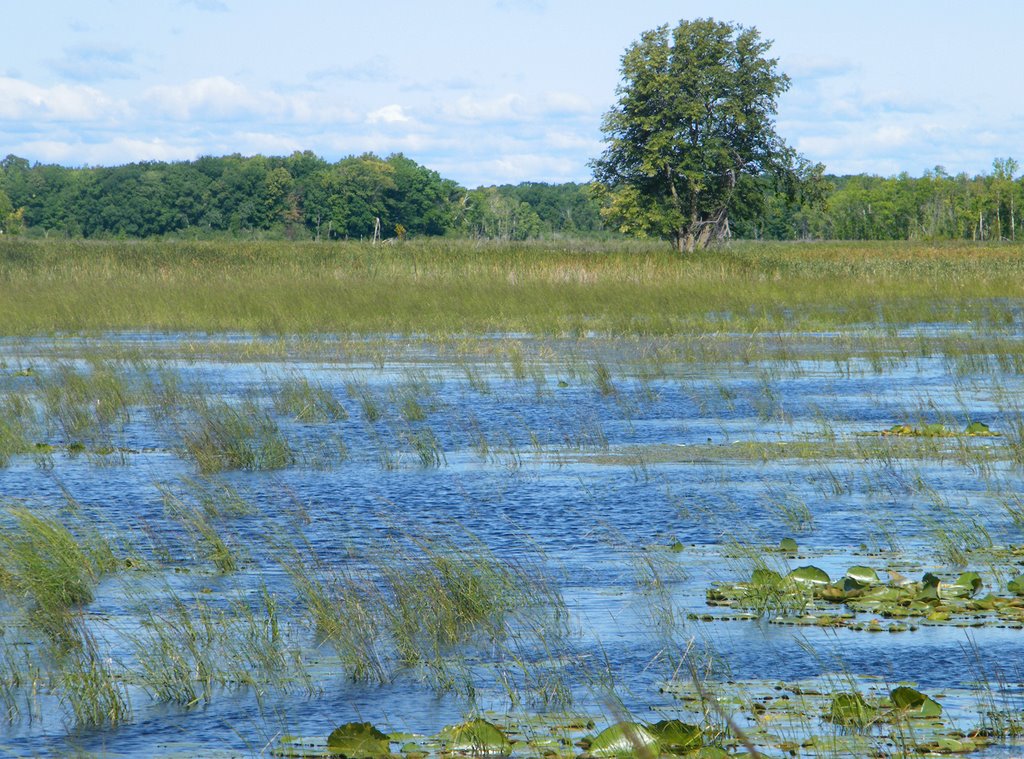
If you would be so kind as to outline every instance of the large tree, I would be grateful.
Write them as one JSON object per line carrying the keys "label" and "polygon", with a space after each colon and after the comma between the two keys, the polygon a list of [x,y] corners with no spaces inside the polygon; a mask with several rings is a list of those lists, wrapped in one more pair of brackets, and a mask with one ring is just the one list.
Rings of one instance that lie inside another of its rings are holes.
{"label": "large tree", "polygon": [[617,105],[605,115],[602,126],[607,145],[601,157],[593,162],[598,191],[605,203],[604,215],[624,232],[669,238],[680,252],[693,250],[729,235],[728,216],[743,175],[780,175],[788,172],[796,156],[775,133],[777,98],[789,88],[789,78],[777,70],[776,59],[765,57],[771,43],[761,39],[758,30],[707,19],[680,22],[673,30],[667,24],[644,34],[623,55]]}

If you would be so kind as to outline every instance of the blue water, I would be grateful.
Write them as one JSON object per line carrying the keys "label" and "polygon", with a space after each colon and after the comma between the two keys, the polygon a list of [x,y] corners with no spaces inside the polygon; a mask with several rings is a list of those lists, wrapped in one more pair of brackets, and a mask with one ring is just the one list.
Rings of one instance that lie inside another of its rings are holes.
{"label": "blue water", "polygon": [[[37,410],[36,437],[57,447],[53,454],[17,455],[0,472],[0,497],[89,527],[153,562],[147,572],[120,573],[102,582],[86,611],[89,625],[112,657],[130,669],[133,654],[125,641],[138,621],[133,602],[146,587],[158,607],[163,587],[214,603],[263,586],[283,600],[285,623],[310,667],[317,692],[217,688],[210,701],[187,707],[156,703],[138,684],[129,683],[132,718],[116,728],[80,732],[52,684],[42,688],[34,706],[0,727],[0,754],[62,755],[77,750],[112,756],[265,753],[283,733],[323,737],[341,722],[369,720],[385,729],[432,733],[470,709],[463,697],[435,693],[416,671],[397,670],[388,684],[353,683],[317,644],[268,538],[284,536],[330,567],[372,567],[368,554],[397,536],[473,536],[504,561],[536,563],[561,593],[570,616],[565,656],[580,709],[599,711],[606,698],[587,677],[609,670],[627,707],[639,713],[665,706],[657,686],[674,671],[665,651],[689,642],[718,678],[793,680],[839,671],[918,683],[922,689],[969,687],[996,666],[1019,660],[1024,631],[933,627],[894,635],[784,627],[760,622],[686,622],[686,612],[705,612],[704,591],[710,582],[743,579],[751,568],[734,545],[771,546],[787,535],[798,539],[802,556],[789,564],[815,563],[836,577],[855,562],[884,568],[892,555],[911,563],[914,570],[953,573],[936,537],[952,519],[975,520],[998,545],[1022,543],[1021,530],[998,504],[995,488],[1021,492],[1021,471],[1001,459],[983,475],[955,459],[956,439],[938,441],[950,454],[938,460],[788,459],[765,461],[729,453],[736,444],[817,441],[828,432],[847,442],[884,440],[858,436],[902,423],[981,421],[1003,431],[1024,389],[1020,376],[954,376],[941,356],[885,363],[804,361],[672,365],[653,378],[638,376],[628,344],[579,342],[538,362],[527,353],[527,377],[516,380],[506,364],[475,355],[464,365],[422,343],[411,348],[396,340],[382,365],[357,357],[287,354],[278,362],[249,362],[242,356],[169,359],[187,341],[202,355],[202,336],[107,336],[105,346],[160,349],[160,360],[110,364],[137,390],[161,367],[177,374],[184,394],[255,404],[275,420],[298,460],[285,470],[220,472],[209,479],[238,489],[252,512],[216,520],[223,537],[243,557],[236,572],[218,575],[168,509],[161,487],[189,499],[197,467],[183,452],[182,436],[195,418],[184,410],[168,422],[141,403],[92,439],[124,449],[121,454],[69,453],[60,426],[46,418],[42,390],[59,362],[88,373],[87,340],[23,340],[0,343],[0,392],[30,397]],[[300,376],[319,384],[345,405],[347,420],[301,424],[273,411],[273,394],[280,383]],[[674,628],[658,623],[658,601],[644,581],[643,567],[655,567],[676,615]],[[634,457],[644,446],[697,447],[707,454],[689,462]],[[422,466],[411,439],[428,429],[444,454],[439,466]],[[502,694],[488,678],[485,652],[477,706],[502,707]],[[384,412],[379,422],[367,421],[357,392],[370,393]],[[410,395],[427,411],[425,421],[405,422],[400,409]],[[614,392],[603,394],[592,378],[598,359],[609,368]],[[779,503],[800,504],[810,523],[787,522]],[[238,335],[207,338],[219,344],[246,342]],[[1003,441],[978,438],[966,442],[975,447]],[[16,376],[30,365],[35,376]],[[1000,673],[1018,683],[1019,672]]]}

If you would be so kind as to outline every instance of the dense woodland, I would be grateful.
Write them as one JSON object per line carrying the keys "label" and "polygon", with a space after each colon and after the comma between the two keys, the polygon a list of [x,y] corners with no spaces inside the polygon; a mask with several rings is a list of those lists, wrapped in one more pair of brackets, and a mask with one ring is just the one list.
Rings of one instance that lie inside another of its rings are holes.
{"label": "dense woodland", "polygon": [[[205,157],[185,162],[143,162],[114,167],[71,168],[30,162],[12,155],[0,161],[0,229],[3,233],[68,237],[257,237],[318,240],[371,238],[378,224],[382,239],[442,235],[511,240],[545,237],[617,234],[603,226],[599,202],[586,184],[529,183],[467,189],[401,154],[348,156],[333,164],[306,150],[286,157],[242,156]],[[814,177],[814,186],[782,187],[770,180],[752,180],[738,187],[730,224],[733,237],[762,239],[929,240],[1015,240],[1024,193],[1024,180],[1016,178],[1018,163],[1012,159],[996,159],[990,174],[952,176],[939,167],[917,178],[904,174],[887,178],[866,175]]]}

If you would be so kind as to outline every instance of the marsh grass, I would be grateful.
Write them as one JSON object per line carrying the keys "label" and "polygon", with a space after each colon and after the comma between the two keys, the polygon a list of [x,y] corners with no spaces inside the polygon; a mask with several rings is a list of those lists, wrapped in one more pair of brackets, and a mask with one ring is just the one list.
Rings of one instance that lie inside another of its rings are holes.
{"label": "marsh grass", "polygon": [[93,589],[100,578],[117,567],[117,560],[103,539],[94,534],[87,540],[79,539],[63,524],[55,519],[44,517],[23,506],[7,506],[3,517],[8,523],[0,536],[0,590],[17,600],[27,601],[30,621],[52,639],[58,641],[74,640],[75,611],[93,600]]}
{"label": "marsh grass", "polygon": [[29,436],[36,425],[36,415],[29,399],[24,393],[6,392],[0,399],[0,468],[6,467],[13,456],[28,453],[33,449]]}
{"label": "marsh grass", "polygon": [[54,671],[57,677],[56,689],[62,702],[70,709],[77,729],[112,728],[130,720],[132,712],[129,694],[122,673],[115,667],[114,662],[104,655],[103,649],[86,626],[80,622],[77,630],[80,643],[74,646],[59,646],[54,648]]}
{"label": "marsh grass", "polygon": [[510,660],[516,660],[515,651],[529,635],[542,635],[551,646],[565,633],[566,616],[561,598],[536,567],[500,560],[472,535],[462,532],[458,541],[415,536],[403,531],[394,539],[370,546],[365,553],[374,558],[369,564],[350,568],[328,567],[307,550],[292,547],[282,561],[311,626],[332,649],[347,674],[357,681],[388,682],[399,672],[413,670],[437,691],[454,691],[472,700],[483,675],[467,662],[474,651],[502,652]]}
{"label": "marsh grass", "polygon": [[220,509],[214,511],[213,505],[207,500],[205,509],[189,503],[166,487],[158,486],[163,498],[165,511],[173,518],[181,523],[192,540],[198,554],[211,562],[219,573],[229,573],[235,571],[238,567],[237,551],[224,539],[214,522]]}
{"label": "marsh grass", "polygon": [[366,383],[356,382],[349,382],[346,386],[346,391],[348,395],[359,403],[364,421],[368,424],[372,424],[382,419],[384,415],[384,408],[382,402],[377,395]]}
{"label": "marsh grass", "polygon": [[186,454],[196,463],[200,473],[205,475],[228,470],[269,470],[285,468],[295,462],[295,454],[272,418],[250,400],[238,406],[216,399],[203,401],[195,407],[196,420],[186,427],[181,437]]}
{"label": "marsh grass", "polygon": [[325,423],[348,419],[347,410],[330,391],[318,383],[313,383],[304,377],[298,376],[281,382],[274,396],[274,407],[277,413],[287,416],[304,423]]}
{"label": "marsh grass", "polygon": [[135,667],[130,675],[154,700],[189,707],[210,701],[218,688],[251,690],[260,705],[269,691],[289,692],[298,688],[312,694],[316,690],[296,643],[284,628],[278,598],[264,586],[255,594],[230,596],[219,606],[198,598],[186,599],[167,586],[156,603],[141,597],[138,630],[126,634],[134,649]]}
{"label": "marsh grass", "polygon": [[869,322],[881,315],[889,324],[972,320],[982,324],[1005,324],[1011,308],[1002,304],[1024,295],[1024,267],[1016,247],[898,243],[824,243],[813,245],[737,243],[681,259],[664,246],[624,241],[605,243],[545,243],[490,245],[458,240],[413,240],[389,249],[356,243],[109,241],[103,242],[14,239],[0,240],[0,307],[8,334],[139,328],[212,332],[409,334],[422,333],[671,334],[730,321],[736,329],[749,332],[788,325],[809,328]]}
{"label": "marsh grass", "polygon": [[78,442],[107,443],[129,420],[134,396],[123,371],[108,361],[95,360],[88,371],[80,371],[70,364],[62,363],[55,367],[51,376],[37,375],[37,381],[48,421],[56,425],[65,442],[69,444]]}

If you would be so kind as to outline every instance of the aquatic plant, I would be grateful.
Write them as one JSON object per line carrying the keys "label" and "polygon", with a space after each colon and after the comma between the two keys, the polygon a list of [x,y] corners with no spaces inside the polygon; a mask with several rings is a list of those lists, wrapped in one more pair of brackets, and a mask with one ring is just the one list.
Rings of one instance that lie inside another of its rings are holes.
{"label": "aquatic plant", "polygon": [[195,412],[197,417],[182,433],[182,442],[188,456],[195,461],[200,473],[209,474],[226,470],[264,470],[285,468],[295,462],[295,455],[277,425],[269,415],[250,402],[237,407],[222,400],[211,400],[200,403]]}
{"label": "aquatic plant", "polygon": [[277,413],[288,416],[298,421],[306,423],[324,423],[347,419],[348,415],[344,407],[330,391],[317,383],[311,383],[306,377],[298,376],[282,382],[274,394],[274,407]]}
{"label": "aquatic plant", "polygon": [[24,506],[6,506],[3,517],[8,523],[0,536],[0,590],[16,599],[27,601],[31,622],[56,640],[73,638],[74,610],[92,601],[94,587],[101,576],[115,568],[116,560],[109,548],[99,536],[93,536],[91,543],[79,539],[63,524],[55,519],[42,516]]}

